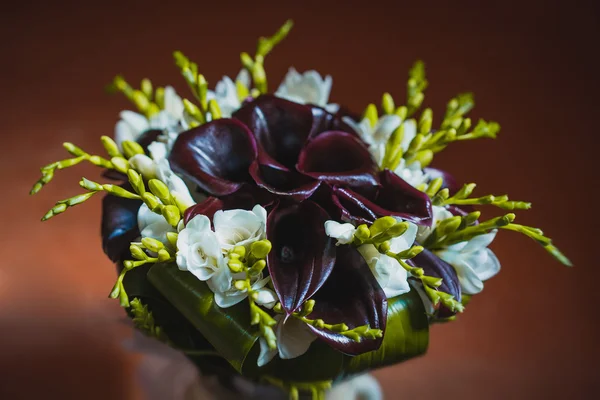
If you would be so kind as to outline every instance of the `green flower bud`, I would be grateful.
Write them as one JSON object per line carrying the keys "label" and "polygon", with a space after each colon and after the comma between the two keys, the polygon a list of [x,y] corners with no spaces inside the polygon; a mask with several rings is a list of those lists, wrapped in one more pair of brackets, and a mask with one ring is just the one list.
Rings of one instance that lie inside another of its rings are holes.
{"label": "green flower bud", "polygon": [[433,119],[433,114],[431,109],[427,107],[422,113],[419,120],[418,125],[418,132],[424,134],[428,134],[431,130]]}
{"label": "green flower bud", "polygon": [[166,262],[172,259],[171,255],[167,250],[163,248],[158,251],[158,261],[161,262]]}
{"label": "green flower bud", "polygon": [[79,183],[80,186],[87,190],[94,191],[102,191],[103,189],[102,185],[99,184],[95,182],[89,180],[85,178],[82,178],[82,179]]}
{"label": "green flower bud", "polygon": [[128,159],[132,157],[137,154],[145,154],[145,153],[141,145],[136,142],[132,141],[123,141],[122,144],[123,152],[126,158]]}
{"label": "green flower bud", "polygon": [[390,94],[386,92],[386,93],[383,94],[382,99],[382,108],[386,114],[393,114],[395,110],[395,104],[393,98]]}
{"label": "green flower bud", "polygon": [[180,220],[181,216],[179,209],[175,206],[171,205],[167,205],[162,208],[162,214],[163,216],[170,225],[176,228]]}
{"label": "green flower bud", "polygon": [[137,194],[143,194],[145,191],[145,186],[142,178],[140,174],[133,169],[129,169],[127,172],[128,178],[131,185]]}
{"label": "green flower bud", "polygon": [[170,200],[171,196],[170,192],[166,184],[161,181],[157,179],[152,179],[148,181],[148,187],[152,193],[157,197],[165,204],[170,204]]}
{"label": "green flower bud", "polygon": [[438,224],[437,228],[439,237],[447,235],[456,231],[460,226],[462,222],[462,218],[459,216],[455,216],[447,219],[443,220]]}
{"label": "green flower bud", "polygon": [[247,289],[247,284],[245,280],[238,280],[234,281],[234,286],[236,289],[241,291]]}
{"label": "green flower bud", "polygon": [[228,264],[229,269],[233,272],[236,273],[240,272],[242,271],[244,266],[242,262],[237,259],[229,259]]}
{"label": "green flower bud", "polygon": [[372,128],[375,126],[379,118],[378,116],[378,112],[376,106],[373,104],[369,104],[365,110],[363,118],[369,119],[368,120],[370,124]]}
{"label": "green flower bud", "polygon": [[135,244],[131,244],[129,248],[131,253],[132,257],[137,260],[144,260],[148,258],[146,254],[141,247]]}
{"label": "green flower bud", "polygon": [[121,152],[114,140],[107,136],[102,136],[101,135],[100,140],[102,143],[102,145],[110,157],[121,157]]}
{"label": "green flower bud", "polygon": [[151,251],[156,253],[160,250],[164,248],[164,244],[161,242],[153,238],[147,237],[143,238],[142,237],[142,241],[143,246]]}
{"label": "green flower bud", "polygon": [[250,270],[250,273],[254,275],[256,275],[260,273],[266,266],[266,261],[263,259],[256,261],[252,266]]}
{"label": "green flower bud", "polygon": [[112,157],[110,161],[113,166],[118,172],[125,173],[129,170],[130,166],[128,162],[125,158],[119,156],[117,157]]}
{"label": "green flower bud", "polygon": [[363,241],[369,238],[371,234],[371,232],[367,226],[366,224],[360,224],[356,229],[355,233],[355,237],[362,241]]}
{"label": "green flower bud", "polygon": [[211,99],[208,103],[208,109],[211,115],[212,119],[213,120],[220,119],[222,114],[221,115],[221,110],[216,100],[215,99]]}
{"label": "green flower bud", "polygon": [[251,244],[250,249],[251,253],[255,258],[259,259],[263,259],[268,255],[272,248],[272,244],[269,240],[263,239],[265,240],[260,240],[255,242]]}
{"label": "green flower bud", "polygon": [[141,195],[142,199],[149,209],[155,212],[158,212],[162,207],[162,205],[156,196],[155,196],[149,192],[146,192]]}
{"label": "green flower bud", "polygon": [[65,142],[64,144],[63,142],[63,147],[71,154],[78,157],[79,156],[87,155],[87,153],[85,152],[80,148],[69,142]]}
{"label": "green flower bud", "polygon": [[140,196],[136,194],[130,192],[118,186],[111,184],[106,184],[102,185],[103,189],[107,192],[117,196],[129,199],[136,199],[136,200],[140,199]]}
{"label": "green flower bud", "polygon": [[169,243],[175,248],[177,247],[177,245],[178,233],[172,232],[167,232],[166,235],[166,237]]}
{"label": "green flower bud", "polygon": [[370,233],[370,237],[372,237],[383,232],[387,230],[393,226],[397,223],[396,219],[390,216],[379,218],[369,227]]}

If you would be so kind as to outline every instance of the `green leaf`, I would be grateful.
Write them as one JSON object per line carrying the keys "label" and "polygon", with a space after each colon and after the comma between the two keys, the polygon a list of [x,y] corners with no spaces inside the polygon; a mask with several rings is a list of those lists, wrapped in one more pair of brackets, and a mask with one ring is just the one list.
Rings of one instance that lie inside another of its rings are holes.
{"label": "green leaf", "polygon": [[429,322],[422,302],[416,290],[412,288],[410,292],[388,300],[388,319],[382,345],[378,350],[353,357],[345,356],[344,375],[359,374],[374,369],[394,364],[424,354],[427,350],[429,338]]}
{"label": "green leaf", "polygon": [[[237,371],[241,373],[245,360],[258,338],[258,331],[250,325],[250,317],[247,304],[243,302],[228,308],[221,308],[216,305],[213,294],[208,287],[205,282],[199,280],[189,272],[179,270],[175,264],[156,264],[148,271],[148,279],[177,310],[182,313],[185,317]],[[256,366],[256,357],[253,362]]]}
{"label": "green leaf", "polygon": [[190,322],[231,365],[242,375],[252,378],[267,375],[286,381],[308,382],[334,379],[397,363],[422,354],[426,351],[428,343],[428,319],[418,293],[413,289],[409,293],[388,300],[388,321],[383,343],[379,350],[352,357],[340,353],[318,340],[313,343],[307,353],[300,357],[289,360],[283,360],[276,357],[264,367],[258,369],[257,360],[261,350],[257,340],[258,332],[250,323],[250,317],[246,301],[224,310],[214,303],[213,294],[204,282],[200,281],[189,272],[181,271],[173,264],[156,264],[150,268],[148,279],[176,309],[184,315]]}

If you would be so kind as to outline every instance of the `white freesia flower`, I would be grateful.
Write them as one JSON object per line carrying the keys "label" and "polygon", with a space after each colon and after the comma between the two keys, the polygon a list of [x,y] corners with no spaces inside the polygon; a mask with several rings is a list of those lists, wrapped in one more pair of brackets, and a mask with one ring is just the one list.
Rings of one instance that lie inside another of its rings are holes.
{"label": "white freesia flower", "polygon": [[317,337],[304,322],[293,317],[288,318],[287,322],[282,315],[276,315],[275,318],[277,324],[274,330],[277,338],[277,349],[271,350],[268,346],[264,338],[259,337],[260,349],[260,353],[257,363],[259,367],[266,365],[270,361],[278,354],[281,359],[290,359],[298,357],[307,352],[311,344]]}
{"label": "white freesia flower", "polygon": [[[232,273],[228,265],[227,253],[236,246],[244,246],[249,247],[252,243],[265,237],[266,220],[267,212],[262,206],[256,205],[252,211],[237,210],[218,211],[213,218],[214,232],[211,228],[210,220],[205,215],[198,215],[191,219],[185,227],[180,230],[177,243],[178,250],[176,260],[180,269],[192,272],[198,279],[205,281],[214,294],[216,304],[222,308],[231,307],[248,297],[248,289],[240,290],[233,285],[234,280],[246,279],[246,272]],[[272,308],[278,300],[274,292],[266,286],[270,280],[270,277],[263,278],[262,272],[251,277],[251,290],[256,294],[255,303],[268,308]]]}
{"label": "white freesia flower", "polygon": [[318,72],[313,70],[307,71],[302,74],[298,73],[294,68],[290,68],[283,81],[280,85],[275,93],[276,96],[301,104],[312,104],[326,108],[329,112],[336,112],[340,107],[336,104],[328,104],[330,94],[332,85],[332,77],[328,75],[323,78]]}
{"label": "white freesia flower", "polygon": [[[396,259],[380,253],[378,249],[372,244],[365,244],[358,247],[358,250],[366,261],[378,283],[384,291],[387,298],[391,298],[410,291],[410,287],[408,283],[408,276],[407,272]],[[409,223],[409,227],[405,233],[399,237],[393,238],[390,242],[390,250],[395,253],[401,252],[411,248],[415,240],[418,228],[415,224]]]}
{"label": "white freesia flower", "polygon": [[237,210],[217,211],[213,218],[215,231],[221,247],[224,251],[228,251],[232,249],[236,246],[243,246],[248,247],[251,243],[265,238],[267,212],[262,206],[257,205],[250,211],[243,210],[235,209]]}
{"label": "white freesia flower", "polygon": [[324,223],[326,235],[332,238],[337,239],[337,245],[349,244],[353,240],[356,229],[352,224],[348,223],[339,223],[333,220],[329,220]]}
{"label": "white freesia flower", "polygon": [[181,123],[183,120],[183,102],[172,87],[166,86],[164,93],[164,109],[152,116],[148,119],[142,114],[127,110],[120,113],[121,120],[116,123],[115,130],[115,142],[120,146],[123,141],[136,141],[142,133],[150,129],[158,129],[179,132],[182,128]]}
{"label": "white freesia flower", "polygon": [[489,279],[497,274],[500,269],[500,263],[495,255],[488,247],[495,237],[497,230],[486,234],[477,236],[467,241],[454,244],[441,251],[435,252],[439,257],[454,267],[460,282],[463,293],[471,295],[479,293],[483,290],[483,281]]}
{"label": "white freesia flower", "polygon": [[246,69],[241,69],[236,78],[235,82],[228,76],[224,76],[217,84],[214,91],[208,91],[207,96],[207,100],[215,99],[220,107],[222,118],[229,118],[237,110],[241,107],[242,103],[238,96],[237,88],[235,83],[239,81],[244,86],[248,89],[250,86],[250,77]]}
{"label": "white freesia flower", "polygon": [[167,233],[176,231],[165,219],[164,217],[150,210],[146,204],[142,204],[138,211],[138,226],[142,239],[147,237],[155,239],[161,242],[170,249],[171,245],[166,237]]}

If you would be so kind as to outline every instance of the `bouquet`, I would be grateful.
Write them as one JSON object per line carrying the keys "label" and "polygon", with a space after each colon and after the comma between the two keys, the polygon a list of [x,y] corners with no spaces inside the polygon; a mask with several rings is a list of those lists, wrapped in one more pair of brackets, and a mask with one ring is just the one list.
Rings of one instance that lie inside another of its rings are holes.
{"label": "bouquet", "polygon": [[[369,103],[361,117],[328,100],[333,79],[311,70],[302,74],[292,68],[274,93],[269,93],[264,59],[291,29],[290,20],[272,36],[259,38],[256,54],[241,53],[242,68],[235,81],[225,76],[212,91],[197,65],[180,52],[173,53],[176,62],[194,98],[181,98],[171,86],[155,88],[147,78],[136,89],[119,75],[110,86],[127,97],[139,111],[123,111],[113,138],[101,137],[106,155],[93,155],[70,143],[63,144],[72,157],[42,167],[42,176],[31,191],[36,194],[60,170],[86,161],[105,169],[103,176],[114,183],[100,183],[84,178],[78,183],[86,192],[58,202],[41,220],[47,220],[103,192],[102,239],[105,254],[118,265],[118,277],[109,297],[119,300],[140,331],[184,353],[205,374],[244,378],[284,389],[293,399],[305,392],[317,399],[337,380],[422,355],[427,349],[430,324],[453,319],[500,269],[500,262],[488,247],[500,230],[516,231],[533,239],[563,264],[571,263],[539,229],[515,223],[514,211],[528,209],[531,203],[511,200],[505,195],[474,195],[475,183],[460,184],[446,171],[430,167],[435,154],[456,142],[495,137],[501,128],[496,122],[481,120],[475,123],[467,115],[474,105],[472,93],[463,93],[450,100],[441,119],[435,125],[431,108],[421,109],[428,83],[422,61],[410,68],[405,105],[398,106],[390,94],[383,94],[380,107]],[[475,207],[486,205],[508,211],[501,216],[485,219]]]}

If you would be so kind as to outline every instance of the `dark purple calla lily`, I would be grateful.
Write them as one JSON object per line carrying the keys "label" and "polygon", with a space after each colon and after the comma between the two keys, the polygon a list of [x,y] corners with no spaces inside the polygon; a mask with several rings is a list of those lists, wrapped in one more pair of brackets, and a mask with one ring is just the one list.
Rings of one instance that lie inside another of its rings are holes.
{"label": "dark purple calla lily", "polygon": [[271,242],[273,247],[267,258],[268,268],[275,290],[285,311],[289,314],[295,311],[321,287],[332,271],[335,261],[335,246],[333,240],[325,234],[324,224],[330,217],[322,208],[312,201],[308,200],[298,204],[279,204],[274,207],[269,214],[267,222],[267,237]]}
{"label": "dark purple calla lily", "polygon": [[[452,266],[441,259],[432,252],[426,249],[413,258],[406,261],[408,264],[414,267],[418,267],[423,269],[426,275],[441,278],[443,280],[442,284],[438,289],[449,294],[454,296],[457,301],[461,302],[461,289],[458,277],[455,270]],[[440,303],[437,315],[438,318],[448,318],[456,314]]]}
{"label": "dark purple calla lily", "polygon": [[[360,326],[367,325],[371,328],[385,331],[387,316],[387,299],[364,259],[356,249],[348,245],[337,247],[336,263],[332,273],[321,289],[314,295],[315,307],[309,318],[314,319],[320,318],[330,324],[345,323],[351,329]],[[360,342],[356,342],[340,334],[310,326],[311,330],[332,347],[346,354],[355,355],[379,349],[383,339],[365,339]]]}
{"label": "dark purple calla lily", "polygon": [[377,167],[368,150],[360,140],[351,134],[339,131],[327,131],[308,141],[300,153],[296,168],[300,172],[313,178],[332,185],[344,185],[352,187],[372,187],[378,185],[375,176]]}
{"label": "dark purple calla lily", "polygon": [[279,164],[291,169],[295,166],[300,152],[311,131],[313,121],[311,109],[303,105],[269,95],[262,95],[255,100],[245,105],[233,114],[233,118],[241,121],[253,132],[260,149],[264,151],[263,158],[269,158],[269,164]]}
{"label": "dark purple calla lily", "polygon": [[[129,249],[130,243],[138,238],[140,234],[137,218],[138,211],[142,203],[140,200],[127,199],[111,195],[106,195],[102,201],[102,216],[101,233],[103,249],[106,255],[114,262],[118,262],[130,256]],[[122,185],[126,190],[131,190],[131,186],[127,185]]]}
{"label": "dark purple calla lily", "polygon": [[380,187],[376,194],[368,197],[348,188],[334,188],[334,201],[341,207],[341,213],[346,219],[357,222],[371,222],[378,217],[389,216],[396,216],[415,223],[430,226],[432,219],[432,207],[430,198],[424,193],[413,187],[391,171],[385,170],[380,173],[379,177]]}
{"label": "dark purple calla lily", "polygon": [[[324,132],[331,131],[341,131],[349,133],[358,138],[358,134],[347,123],[343,121],[343,117],[348,117],[353,119],[357,116],[351,115],[346,109],[341,109],[335,114],[330,113],[323,108],[314,105],[310,105],[313,118],[313,122],[309,138],[313,138]],[[356,121],[360,120],[359,117]]]}
{"label": "dark purple calla lily", "polygon": [[198,185],[201,189],[214,196],[228,195],[238,190],[244,182],[250,181],[248,169],[257,156],[257,148],[253,134],[244,124],[232,119],[219,119],[180,134],[175,142],[169,157],[169,161],[172,169]]}

